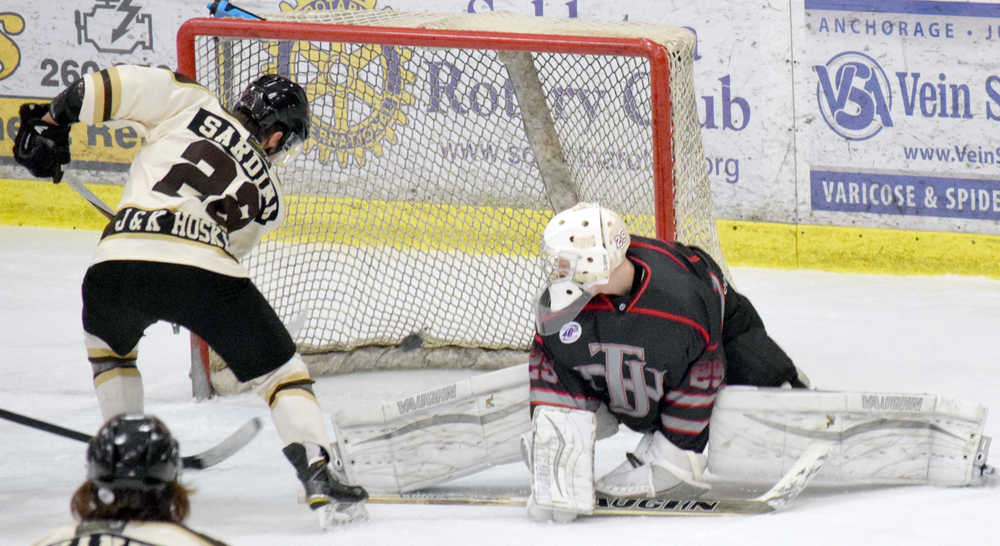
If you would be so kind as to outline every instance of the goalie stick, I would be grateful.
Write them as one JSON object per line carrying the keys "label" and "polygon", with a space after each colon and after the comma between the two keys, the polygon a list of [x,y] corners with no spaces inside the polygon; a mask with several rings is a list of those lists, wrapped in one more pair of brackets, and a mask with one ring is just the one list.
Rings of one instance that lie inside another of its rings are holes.
{"label": "goalie stick", "polygon": [[[777,483],[766,492],[756,497],[747,499],[727,498],[672,498],[668,497],[640,498],[615,497],[597,493],[593,516],[696,516],[753,515],[769,513],[779,510],[795,499],[805,488],[813,477],[822,467],[833,446],[826,444],[814,444],[802,454]],[[449,488],[436,488],[399,494],[372,494],[369,499],[369,503],[407,504],[526,506],[530,491],[523,488],[490,489],[483,491]]]}
{"label": "goalie stick", "polygon": [[[215,465],[230,457],[248,444],[257,434],[261,428],[261,420],[255,416],[213,447],[193,455],[181,457],[184,469],[201,470]],[[23,425],[82,442],[89,442],[93,436],[3,409],[0,409],[0,417]]]}

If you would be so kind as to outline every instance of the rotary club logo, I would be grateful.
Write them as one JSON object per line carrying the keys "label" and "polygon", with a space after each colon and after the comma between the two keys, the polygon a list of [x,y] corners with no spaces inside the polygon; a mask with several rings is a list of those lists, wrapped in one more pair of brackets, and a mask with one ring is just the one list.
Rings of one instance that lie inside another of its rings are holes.
{"label": "rotary club logo", "polygon": [[[383,147],[397,143],[396,127],[407,123],[405,110],[414,100],[407,87],[417,78],[407,69],[413,50],[401,47],[383,45],[300,41],[273,45],[270,52],[277,65],[268,67],[269,71],[286,73],[304,87],[309,98],[313,116],[310,138],[303,149],[307,153],[316,148],[321,161],[325,162],[334,157],[342,168],[352,163],[363,167],[369,154],[377,158],[382,156]],[[293,5],[286,2],[280,6],[282,11],[319,11],[335,9],[368,10],[375,8],[375,0],[349,0],[331,1],[314,0]]]}

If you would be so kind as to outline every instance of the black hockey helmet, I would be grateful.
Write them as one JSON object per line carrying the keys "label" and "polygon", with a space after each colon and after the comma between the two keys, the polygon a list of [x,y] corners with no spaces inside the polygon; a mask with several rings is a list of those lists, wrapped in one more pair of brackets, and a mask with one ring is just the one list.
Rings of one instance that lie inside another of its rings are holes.
{"label": "black hockey helmet", "polygon": [[310,123],[310,111],[306,94],[302,87],[287,78],[273,74],[268,74],[258,78],[247,87],[234,107],[234,111],[243,115],[247,122],[248,128],[261,143],[275,130],[281,130],[284,134],[282,140],[271,154],[272,160],[281,163],[292,155],[308,139]]}
{"label": "black hockey helmet", "polygon": [[158,489],[175,480],[181,468],[181,460],[178,444],[162,421],[149,415],[123,413],[109,420],[90,441],[87,452],[87,463],[88,479],[99,486],[115,489],[134,489],[145,490]]}

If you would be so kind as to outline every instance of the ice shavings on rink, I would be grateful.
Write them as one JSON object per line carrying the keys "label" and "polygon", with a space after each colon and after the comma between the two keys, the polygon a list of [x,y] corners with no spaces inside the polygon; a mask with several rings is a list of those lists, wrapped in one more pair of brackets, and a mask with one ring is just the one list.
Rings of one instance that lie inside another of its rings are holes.
{"label": "ice shavings on rink", "polygon": [[[195,489],[190,525],[235,545],[497,545],[662,543],[695,545],[794,546],[992,544],[1000,540],[995,516],[1000,512],[1000,489],[996,484],[975,488],[892,487],[858,488],[811,487],[783,512],[767,516],[711,518],[616,518],[579,521],[566,525],[529,522],[523,508],[370,505],[371,521],[323,534],[307,509],[296,502],[298,482],[283,456],[264,403],[252,393],[195,403],[191,396],[187,334],[173,335],[168,324],[151,327],[140,345],[140,365],[146,388],[146,410],[166,420],[186,454],[205,449],[254,415],[264,419],[265,429],[245,450],[211,470],[185,473],[183,481]],[[964,277],[905,277],[733,268],[738,288],[752,298],[772,334],[821,389],[935,393],[1000,407],[1000,352],[995,345],[1000,318],[1000,280]],[[81,335],[79,285],[97,239],[97,232],[0,226],[0,332],[4,378],[0,388],[0,407],[81,431],[92,432],[101,424]],[[70,522],[68,499],[84,474],[84,444],[0,420],[0,545],[29,544],[52,527]],[[393,398],[457,380],[474,372],[429,370],[414,372],[375,372],[320,378],[315,388],[326,413],[357,402]],[[462,480],[466,485],[525,485],[528,474],[522,465],[512,463]],[[598,473],[612,467],[637,436],[623,433],[599,444]],[[718,485],[724,492],[749,496],[767,489]],[[988,417],[985,434],[1000,439],[1000,416]]]}

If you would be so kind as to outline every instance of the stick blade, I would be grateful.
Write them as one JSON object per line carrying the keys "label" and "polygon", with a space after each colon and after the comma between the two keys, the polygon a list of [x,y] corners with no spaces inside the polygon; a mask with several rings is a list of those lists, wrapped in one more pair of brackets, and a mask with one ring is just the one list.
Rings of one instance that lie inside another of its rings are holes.
{"label": "stick blade", "polygon": [[185,469],[200,470],[213,466],[230,457],[244,447],[255,437],[262,427],[260,418],[254,417],[216,445],[200,453],[182,458],[182,464]]}
{"label": "stick blade", "polygon": [[769,490],[755,499],[778,510],[795,499],[807,486],[814,476],[820,471],[833,447],[832,444],[816,443],[808,447],[785,474],[782,479]]}

